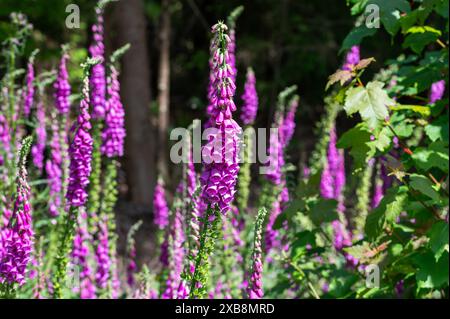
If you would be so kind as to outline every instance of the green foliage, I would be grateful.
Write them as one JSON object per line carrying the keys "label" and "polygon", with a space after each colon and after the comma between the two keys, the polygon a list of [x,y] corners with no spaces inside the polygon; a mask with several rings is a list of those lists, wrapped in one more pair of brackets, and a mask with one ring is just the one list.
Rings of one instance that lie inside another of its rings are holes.
{"label": "green foliage", "polygon": [[346,94],[345,104],[344,108],[348,115],[351,115],[358,112],[363,120],[367,123],[370,129],[373,129],[377,127],[379,123],[388,117],[388,106],[394,105],[395,103],[388,95],[384,89],[383,91],[384,84],[375,80],[374,82],[370,82],[364,87],[359,86],[349,88]]}

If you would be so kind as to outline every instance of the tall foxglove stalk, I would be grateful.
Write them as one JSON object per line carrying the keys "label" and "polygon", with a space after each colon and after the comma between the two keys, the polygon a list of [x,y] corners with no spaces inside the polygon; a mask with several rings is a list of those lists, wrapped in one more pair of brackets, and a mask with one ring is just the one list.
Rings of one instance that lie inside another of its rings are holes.
{"label": "tall foxglove stalk", "polygon": [[242,98],[243,102],[242,106],[241,119],[244,125],[252,125],[256,117],[257,112],[258,108],[258,97],[256,89],[256,80],[255,75],[253,69],[249,68],[247,70],[246,80],[244,88],[244,92],[241,98]]}
{"label": "tall foxglove stalk", "polygon": [[238,160],[241,129],[237,123],[232,119],[232,112],[236,110],[233,98],[235,90],[235,85],[231,78],[232,70],[226,61],[228,54],[228,46],[230,39],[226,33],[228,29],[226,25],[220,22],[212,27],[213,37],[212,63],[213,70],[214,86],[214,90],[211,97],[212,107],[210,115],[210,125],[213,129],[213,133],[208,136],[208,143],[203,147],[202,152],[204,164],[204,170],[200,179],[203,188],[202,197],[206,202],[213,207],[217,205],[221,212],[225,214],[229,210],[230,205],[234,198],[236,181],[239,168]]}
{"label": "tall foxglove stalk", "polygon": [[0,283],[6,285],[7,294],[13,290],[14,283],[22,286],[26,281],[27,277],[26,275],[27,267],[31,259],[31,252],[33,247],[34,233],[32,227],[31,210],[31,191],[27,181],[26,159],[30,151],[32,141],[32,137],[28,137],[23,140],[17,165],[16,193],[15,197],[14,206],[11,218],[6,228],[2,230],[1,237],[0,266]]}
{"label": "tall foxglove stalk", "polygon": [[11,155],[10,151],[11,151],[10,143],[11,139],[9,127],[7,119],[3,114],[0,114],[0,144],[1,148],[0,155],[0,166],[4,164],[10,156]]}
{"label": "tall foxglove stalk", "polygon": [[263,267],[262,250],[262,246],[263,226],[265,217],[267,213],[266,208],[261,208],[258,212],[256,219],[254,234],[254,243],[252,255],[252,266],[250,272],[250,281],[248,289],[248,297],[251,299],[258,299],[263,298],[263,285],[262,281]]}
{"label": "tall foxglove stalk", "polygon": [[128,259],[127,272],[127,283],[130,288],[134,288],[136,281],[135,277],[137,269],[136,258],[136,248],[135,235],[138,230],[142,224],[142,221],[140,220],[131,227],[127,235],[127,255]]}
{"label": "tall foxglove stalk", "polygon": [[44,165],[44,153],[46,145],[47,134],[46,129],[46,118],[44,105],[42,100],[38,102],[36,112],[37,121],[36,134],[36,142],[33,146],[31,151],[33,160],[33,163],[40,173],[43,171]]}
{"label": "tall foxglove stalk", "polygon": [[34,55],[32,55],[27,65],[26,81],[25,85],[23,107],[23,112],[26,118],[30,115],[30,114],[34,99],[35,90],[34,83],[33,83],[35,78],[34,67]]}
{"label": "tall foxglove stalk", "polygon": [[164,186],[161,178],[159,178],[156,186],[154,191],[153,206],[154,222],[157,227],[161,230],[165,229],[169,223],[169,210],[166,199],[165,194]]}
{"label": "tall foxglove stalk", "polygon": [[89,183],[89,178],[91,171],[91,159],[93,148],[93,140],[90,131],[92,126],[90,122],[91,118],[89,111],[89,105],[90,101],[89,96],[88,78],[84,78],[83,95],[80,105],[76,123],[72,130],[75,134],[69,148],[70,165],[68,190],[66,196],[68,203],[71,207],[78,207],[82,206],[86,203],[88,195],[87,191],[87,187]]}
{"label": "tall foxglove stalk", "polygon": [[63,54],[60,61],[56,82],[54,84],[54,90],[55,90],[54,94],[55,104],[56,108],[61,115],[65,115],[69,113],[70,109],[70,105],[69,98],[71,90],[68,73],[66,65],[69,57],[63,48]]}
{"label": "tall foxglove stalk", "polygon": [[377,173],[378,173],[375,178],[375,182],[374,189],[371,206],[373,208],[377,207],[384,195],[384,189],[383,180],[381,174],[382,174],[381,169],[381,164],[377,164]]}
{"label": "tall foxglove stalk", "polygon": [[87,188],[91,171],[91,159],[93,142],[90,133],[91,128],[89,110],[89,72],[92,66],[98,63],[100,60],[88,58],[86,63],[82,64],[84,74],[83,79],[82,99],[80,103],[79,112],[76,123],[72,130],[75,131],[73,139],[69,147],[69,153],[70,163],[69,182],[66,195],[67,207],[68,213],[66,217],[65,223],[60,230],[60,235],[58,251],[58,255],[56,261],[56,272],[53,278],[53,298],[62,298],[62,284],[66,277],[67,255],[71,249],[71,245],[75,230],[75,225],[77,218],[77,209],[86,204],[87,198]]}
{"label": "tall foxglove stalk", "polygon": [[115,66],[111,64],[110,69],[110,75],[108,78],[108,99],[106,102],[105,126],[102,135],[102,143],[101,150],[102,154],[110,158],[123,156],[124,150],[124,141],[126,133],[124,125],[125,121],[124,117],[125,113],[120,98],[120,84],[118,78],[119,73]]}
{"label": "tall foxglove stalk", "polygon": [[105,115],[106,91],[106,81],[104,59],[104,21],[103,14],[104,6],[103,1],[100,1],[95,9],[96,15],[96,22],[92,27],[93,41],[89,49],[90,56],[93,58],[97,58],[101,60],[101,62],[93,66],[90,78],[92,110],[92,117],[95,119],[102,119]]}
{"label": "tall foxglove stalk", "polygon": [[298,106],[299,102],[299,98],[297,95],[293,97],[289,103],[289,107],[288,108],[287,113],[283,121],[283,126],[281,127],[283,140],[283,142],[282,140],[283,145],[284,150],[288,145],[293,137],[296,125],[295,120],[295,116]]}
{"label": "tall foxglove stalk", "polygon": [[158,242],[160,246],[160,261],[163,266],[167,267],[169,263],[169,257],[168,252],[169,246],[166,229],[169,224],[169,210],[165,196],[165,192],[162,179],[160,177],[155,187],[153,201],[153,219],[154,223],[158,228]]}

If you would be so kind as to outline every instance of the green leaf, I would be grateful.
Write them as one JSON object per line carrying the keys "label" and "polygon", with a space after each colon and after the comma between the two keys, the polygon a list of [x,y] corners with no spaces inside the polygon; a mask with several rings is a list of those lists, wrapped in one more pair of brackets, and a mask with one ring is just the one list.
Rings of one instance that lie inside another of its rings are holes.
{"label": "green leaf", "polygon": [[430,238],[430,242],[429,242],[431,250],[436,254],[434,256],[437,262],[444,252],[449,252],[449,224],[443,221],[439,221],[432,227],[428,234]]}
{"label": "green leaf", "polygon": [[406,33],[408,34],[403,44],[403,48],[410,48],[416,53],[420,54],[426,46],[436,41],[442,33],[440,31],[428,26],[415,26],[408,29]]}
{"label": "green leaf", "polygon": [[375,144],[371,142],[370,137],[371,137],[371,133],[363,123],[358,124],[358,125],[344,133],[339,140],[336,147],[343,148],[350,148],[350,154],[354,159],[356,168],[360,168],[364,167],[370,158],[372,158],[376,151]]}
{"label": "green leaf", "polygon": [[372,142],[374,142],[376,147],[379,151],[383,152],[387,150],[391,144],[393,134],[389,128],[385,126],[381,130],[377,135],[375,141]]}
{"label": "green leaf", "polygon": [[444,172],[448,174],[449,155],[448,142],[443,142],[437,141],[430,144],[429,148],[420,147],[414,150],[412,157],[417,167],[422,170],[427,171],[433,168],[438,168]]}
{"label": "green leaf", "polygon": [[449,1],[447,0],[441,0],[436,4],[436,8],[435,9],[438,14],[447,19],[449,18]]}
{"label": "green leaf", "polygon": [[299,211],[303,209],[304,209],[304,201],[301,199],[296,199],[292,201],[291,201],[290,205],[283,211],[283,213],[278,216],[273,226],[274,229],[279,229],[283,226],[283,222],[286,220],[291,220],[292,216],[293,216]]}
{"label": "green leaf", "polygon": [[428,106],[414,105],[394,105],[396,106],[392,106],[389,108],[393,111],[406,110],[414,111],[412,112],[418,113],[425,117],[427,117],[429,116],[431,112],[429,107]]}
{"label": "green leaf", "polygon": [[383,90],[384,83],[378,81],[368,82],[367,87],[353,87],[347,90],[344,108],[348,115],[352,115],[358,111],[362,119],[368,124],[369,128],[376,128],[379,122],[387,118],[389,114],[387,107],[396,103],[390,98],[385,90]]}
{"label": "green leaf", "polygon": [[409,183],[411,188],[425,195],[435,201],[439,201],[440,199],[439,193],[433,188],[433,185],[431,181],[426,177],[422,175],[416,174],[411,174],[410,179],[410,183]]}
{"label": "green leaf", "polygon": [[449,125],[448,114],[445,114],[440,117],[431,123],[427,125],[424,129],[426,134],[430,139],[430,140],[434,142],[438,140],[447,141],[449,140]]}
{"label": "green leaf", "polygon": [[398,32],[400,26],[399,20],[401,16],[401,13],[410,13],[410,3],[406,0],[372,0],[368,3],[378,5],[380,9],[380,18],[383,25],[389,34],[394,35]]}
{"label": "green leaf", "polygon": [[352,245],[354,246],[344,248],[344,251],[348,253],[352,256],[359,260],[363,259],[366,257],[366,253],[371,250],[370,246],[368,242],[363,242],[362,244],[358,245]]}
{"label": "green leaf", "polygon": [[343,41],[340,51],[340,53],[344,51],[349,50],[352,46],[357,45],[359,45],[364,38],[370,36],[374,35],[377,31],[377,29],[375,28],[368,28],[364,25],[360,25],[362,26],[356,27],[350,31],[350,32]]}
{"label": "green leaf", "polygon": [[311,220],[316,226],[320,226],[321,224],[333,221],[339,219],[336,209],[337,207],[337,201],[333,199],[326,199],[320,198],[316,203],[311,206],[310,211],[310,216]]}
{"label": "green leaf", "polygon": [[382,233],[386,226],[394,223],[396,219],[404,209],[404,207],[407,202],[408,195],[407,194],[407,188],[403,186],[398,187],[390,188],[377,207],[368,215],[366,220],[365,231],[369,239],[375,239]]}
{"label": "green leaf", "polygon": [[417,267],[417,271],[416,278],[418,282],[418,288],[433,289],[439,288],[445,284],[448,285],[449,281],[449,270],[448,253],[444,253],[437,262],[434,257],[432,252],[428,252],[417,256],[413,259],[414,263]]}

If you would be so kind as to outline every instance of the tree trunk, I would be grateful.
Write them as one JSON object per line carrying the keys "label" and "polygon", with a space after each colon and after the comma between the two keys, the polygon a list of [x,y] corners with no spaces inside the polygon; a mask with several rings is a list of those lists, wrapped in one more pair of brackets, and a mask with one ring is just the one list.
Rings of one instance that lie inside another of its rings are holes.
{"label": "tree trunk", "polygon": [[168,139],[168,131],[170,111],[170,39],[171,27],[170,6],[171,0],[162,0],[161,20],[159,33],[160,49],[160,53],[158,81],[158,149],[159,147],[157,163],[158,171],[167,182],[168,180]]}
{"label": "tree trunk", "polygon": [[148,40],[146,29],[146,19],[144,13],[143,0],[127,0],[117,2],[114,13],[117,26],[116,30],[118,46],[130,43],[131,47],[122,60],[121,93],[126,114],[126,123],[127,135],[125,143],[126,152],[125,159],[125,168],[130,198],[133,203],[145,205],[150,208],[152,201],[152,194],[156,179],[155,168],[155,139],[151,121],[150,108],[151,94]]}

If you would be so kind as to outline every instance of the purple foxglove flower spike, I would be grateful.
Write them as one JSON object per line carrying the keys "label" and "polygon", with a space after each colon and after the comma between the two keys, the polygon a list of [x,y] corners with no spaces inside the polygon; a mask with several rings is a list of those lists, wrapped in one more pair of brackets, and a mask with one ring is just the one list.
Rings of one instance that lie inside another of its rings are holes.
{"label": "purple foxglove flower spike", "polygon": [[31,210],[31,191],[27,181],[26,158],[29,152],[31,144],[31,138],[27,137],[22,143],[18,165],[18,174],[16,182],[17,187],[13,213],[7,227],[1,231],[0,272],[0,283],[12,284],[16,283],[22,286],[26,281],[26,275],[27,267],[31,259],[31,252],[33,248],[34,234],[32,227]]}
{"label": "purple foxglove flower spike", "polygon": [[89,110],[89,89],[87,77],[85,78],[83,88],[83,97],[80,103],[79,112],[74,130],[76,129],[74,137],[69,147],[69,153],[70,163],[69,182],[66,197],[69,205],[76,207],[82,206],[86,203],[88,195],[86,189],[89,183],[89,178],[91,171],[91,164],[93,144],[93,140],[89,132],[91,128]]}
{"label": "purple foxglove flower spike", "polygon": [[37,105],[37,112],[36,114],[38,123],[36,129],[36,142],[33,146],[31,151],[33,160],[33,163],[40,173],[43,171],[44,165],[44,153],[46,145],[47,134],[46,129],[46,119],[44,106],[41,100]]}
{"label": "purple foxglove flower spike", "polygon": [[256,89],[256,80],[255,75],[252,69],[248,67],[247,73],[243,96],[241,97],[243,101],[241,116],[241,119],[244,125],[249,125],[253,124],[254,120],[255,120],[258,108],[258,97]]}
{"label": "purple foxglove flower spike", "polygon": [[262,276],[263,270],[262,247],[262,230],[265,217],[267,213],[266,209],[263,208],[259,210],[256,221],[254,237],[254,245],[252,254],[252,258],[253,262],[251,270],[249,287],[248,288],[248,297],[251,299],[258,299],[263,298],[264,293],[263,292]]}
{"label": "purple foxglove flower spike", "polygon": [[26,118],[30,115],[31,109],[33,102],[35,90],[33,82],[35,78],[34,69],[34,63],[33,58],[31,58],[27,65],[26,83],[26,87],[23,93],[24,93],[24,98],[23,111]]}
{"label": "purple foxglove flower spike", "polygon": [[102,140],[101,153],[110,158],[123,156],[124,150],[124,141],[126,134],[124,124],[125,120],[124,117],[125,113],[120,98],[120,84],[118,80],[118,71],[112,64],[110,77],[108,79],[108,93],[109,97],[106,103],[106,107],[105,126],[102,135]]}
{"label": "purple foxglove flower spike", "polygon": [[[271,133],[269,139],[270,139],[270,143],[268,151],[269,156],[269,160],[268,164],[270,168],[265,177],[274,184],[279,186],[282,182],[282,168],[285,163],[284,159],[283,138],[283,130],[279,128],[278,132],[278,136]],[[279,122],[277,127],[280,128],[283,126],[283,120],[282,118],[277,122]]]}
{"label": "purple foxglove flower spike", "polygon": [[108,283],[110,273],[111,261],[109,253],[110,253],[109,240],[109,235],[107,219],[106,217],[101,219],[99,227],[99,240],[98,245],[96,250],[96,254],[97,270],[95,276],[96,282],[98,287],[102,289],[107,289]]}
{"label": "purple foxglove flower spike", "polygon": [[214,129],[214,133],[209,135],[207,144],[202,148],[202,152],[204,164],[204,170],[200,178],[202,189],[202,198],[208,204],[213,206],[217,205],[224,215],[229,209],[231,203],[234,199],[235,189],[239,167],[238,161],[240,140],[239,137],[242,131],[238,124],[232,119],[232,114],[236,109],[233,98],[236,87],[231,77],[233,71],[226,61],[228,54],[228,45],[230,40],[226,33],[227,29],[226,25],[220,22],[213,26],[212,30],[214,37],[212,42],[213,46],[212,52],[214,88],[210,101],[212,106],[210,110],[210,127]]}
{"label": "purple foxglove flower spike", "polygon": [[0,151],[0,166],[3,165],[4,161],[12,155],[10,152],[11,150],[10,144],[10,140],[11,140],[9,127],[8,122],[6,118],[3,114],[0,114],[0,144],[2,151],[1,153]]}
{"label": "purple foxglove flower spike", "polygon": [[283,121],[282,131],[283,131],[283,146],[285,149],[291,140],[295,130],[296,125],[295,120],[295,116],[298,106],[299,100],[298,96],[295,96],[291,101],[289,107],[288,113]]}
{"label": "purple foxglove flower spike", "polygon": [[165,192],[162,180],[159,179],[156,186],[154,191],[153,206],[154,222],[157,227],[161,230],[165,229],[169,223],[169,211],[166,200],[165,196]]}
{"label": "purple foxglove flower spike", "polygon": [[92,58],[100,58],[101,62],[93,66],[90,79],[91,89],[91,97],[93,109],[92,112],[92,117],[95,119],[102,119],[105,114],[106,85],[104,59],[104,28],[103,9],[98,6],[96,8],[96,23],[92,26],[93,42],[89,48],[89,51]]}
{"label": "purple foxglove flower spike", "polygon": [[56,108],[60,114],[64,115],[69,113],[70,109],[70,105],[69,98],[71,89],[70,85],[69,80],[66,64],[69,57],[67,53],[64,52],[61,59],[59,66],[57,78],[54,87],[55,91],[54,96]]}
{"label": "purple foxglove flower spike", "polygon": [[377,207],[382,199],[384,195],[384,191],[383,188],[384,188],[382,176],[381,165],[378,165],[378,170],[379,174],[375,179],[375,183],[374,192],[371,205],[373,209],[374,208]]}

